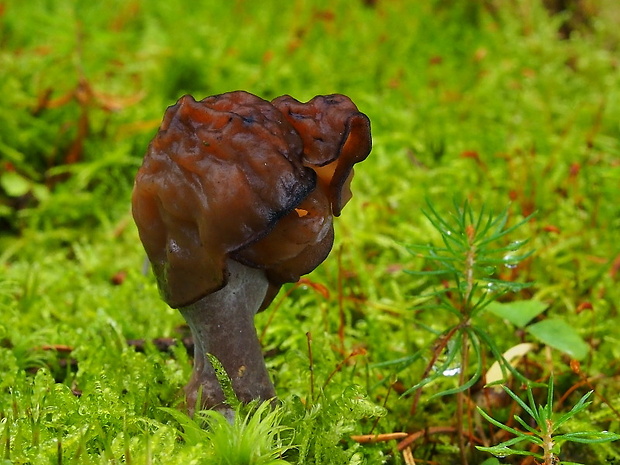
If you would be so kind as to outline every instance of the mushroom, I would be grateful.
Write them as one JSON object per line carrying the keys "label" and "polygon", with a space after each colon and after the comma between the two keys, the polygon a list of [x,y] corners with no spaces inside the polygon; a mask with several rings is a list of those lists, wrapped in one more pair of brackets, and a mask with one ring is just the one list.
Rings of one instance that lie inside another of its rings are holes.
{"label": "mushroom", "polygon": [[338,216],[351,195],[349,187],[354,164],[365,159],[371,151],[370,122],[347,97],[340,95],[318,96],[304,104],[286,95],[269,102],[247,92],[236,91],[196,100],[186,95],[167,110],[160,128],[151,143],[136,177],[132,200],[132,208],[139,235],[152,266],[162,297],[171,307],[179,309],[190,328],[194,340],[195,354],[192,376],[185,389],[188,408],[215,408],[227,414],[232,413],[207,355],[211,354],[219,360],[230,379],[236,395],[242,402],[275,398],[275,391],[266,368],[253,321],[254,315],[268,306],[283,283],[294,282],[317,267],[329,255],[333,242],[333,216]]}

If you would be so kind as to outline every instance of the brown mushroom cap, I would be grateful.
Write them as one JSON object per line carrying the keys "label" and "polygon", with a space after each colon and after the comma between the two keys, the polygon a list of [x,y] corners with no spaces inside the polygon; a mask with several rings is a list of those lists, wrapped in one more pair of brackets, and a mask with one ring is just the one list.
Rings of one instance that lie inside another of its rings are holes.
{"label": "brown mushroom cap", "polygon": [[318,96],[304,104],[288,96],[279,97],[271,103],[245,92],[237,91],[210,97],[198,102],[187,95],[167,110],[160,130],[151,143],[137,176],[132,199],[134,217],[144,246],[151,261],[164,299],[173,307],[186,306],[226,285],[226,258],[230,257],[248,266],[265,270],[271,286],[261,308],[269,304],[283,283],[294,282],[320,264],[328,255],[333,243],[333,216],[338,216],[351,195],[349,188],[354,164],[365,159],[371,150],[370,122],[347,97],[340,95]]}
{"label": "brown mushroom cap", "polygon": [[372,144],[369,118],[360,112],[356,106],[347,96],[337,94],[317,96],[305,104],[287,95],[273,99],[272,104],[282,112],[288,121],[299,133],[303,141],[304,164],[313,168],[319,176],[319,182],[325,190],[331,203],[333,214],[339,216],[343,208],[352,196],[349,186],[354,163],[362,162],[370,153]]}
{"label": "brown mushroom cap", "polygon": [[367,116],[360,112],[348,97],[336,94],[315,97],[305,104],[289,96],[281,96],[272,101],[299,134],[303,142],[303,162],[317,173],[319,182],[316,189],[296,208],[280,220],[269,234],[235,253],[234,257],[245,264],[265,268],[271,285],[261,308],[266,308],[277,293],[281,285],[286,282],[296,282],[301,276],[310,272],[323,262],[331,250],[334,238],[333,216],[339,216],[342,209],[351,197],[350,186],[354,164],[363,160],[369,155],[371,148],[370,122]]}
{"label": "brown mushroom cap", "polygon": [[132,199],[133,213],[141,239],[154,270],[164,298],[171,307],[185,306],[223,287],[226,283],[225,262],[227,254],[259,239],[270,231],[279,219],[294,209],[316,186],[316,174],[301,164],[302,143],[299,135],[270,103],[251,94],[240,91],[209,97],[197,103],[191,96],[185,96],[167,110],[161,128],[151,143],[136,178]]}

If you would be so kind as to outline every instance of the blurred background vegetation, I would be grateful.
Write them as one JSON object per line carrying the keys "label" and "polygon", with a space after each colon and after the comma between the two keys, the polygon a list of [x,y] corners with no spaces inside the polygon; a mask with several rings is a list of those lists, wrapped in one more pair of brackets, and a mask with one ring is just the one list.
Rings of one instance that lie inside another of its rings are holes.
{"label": "blurred background vegetation", "polygon": [[[429,263],[408,253],[406,246],[441,240],[421,211],[428,197],[439,211],[450,211],[455,197],[492,211],[508,210],[512,225],[537,210],[537,215],[512,240],[529,238],[534,254],[518,267],[497,271],[502,279],[535,284],[508,299],[532,299],[547,304],[545,316],[556,316],[577,330],[590,349],[579,370],[566,353],[540,350],[531,360],[541,378],[555,371],[557,395],[577,398],[595,385],[600,415],[592,420],[594,428],[618,428],[620,343],[616,328],[620,298],[619,273],[620,183],[620,5],[614,0],[381,0],[207,1],[111,0],[92,2],[76,0],[0,0],[0,415],[5,425],[23,428],[21,443],[3,429],[6,456],[24,464],[38,456],[46,464],[57,452],[33,446],[34,416],[21,412],[39,406],[51,415],[39,420],[40,437],[63,442],[76,463],[100,463],[131,450],[137,458],[155,436],[176,437],[159,406],[176,406],[191,365],[179,347],[172,357],[147,344],[138,352],[126,341],[177,338],[182,319],[159,300],[152,276],[142,274],[144,257],[128,208],[133,178],[166,107],[188,92],[198,98],[241,88],[267,99],[287,93],[304,102],[318,94],[345,93],[372,119],[374,153],[355,171],[354,198],[337,221],[337,240],[331,258],[301,286],[291,286],[273,310],[259,316],[258,325],[280,396],[308,398],[308,332],[315,337],[314,375],[322,380],[331,409],[353,385],[363,386],[363,395],[389,412],[376,424],[357,411],[334,436],[345,463],[372,463],[390,447],[354,447],[347,438],[353,432],[412,430],[453,421],[454,406],[436,399],[415,416],[409,416],[410,400],[396,395],[420,381],[423,365],[398,374],[372,365],[400,358],[426,345],[448,324],[420,308],[420,294],[435,283],[432,278],[407,275],[404,269],[422,269]],[[456,445],[446,438],[420,446],[417,457],[449,464]],[[495,318],[487,325],[505,350],[529,336]],[[154,445],[149,457],[159,464],[194,455],[172,442],[170,457]],[[123,452],[75,412],[83,412],[99,427],[130,437]],[[619,452],[608,446],[589,463],[620,460]],[[80,393],[81,398],[54,391],[59,385]],[[52,396],[36,398],[37,386]],[[396,451],[389,460],[404,463]]]}

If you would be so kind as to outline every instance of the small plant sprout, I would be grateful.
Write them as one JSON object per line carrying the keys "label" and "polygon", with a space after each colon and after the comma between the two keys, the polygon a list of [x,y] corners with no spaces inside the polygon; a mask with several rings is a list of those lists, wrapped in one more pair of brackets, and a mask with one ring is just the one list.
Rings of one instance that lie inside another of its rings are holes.
{"label": "small plant sprout", "polygon": [[[504,358],[499,348],[484,326],[474,320],[489,304],[509,292],[518,292],[530,284],[504,280],[496,277],[496,269],[503,266],[511,268],[531,255],[532,251],[520,253],[520,249],[529,241],[516,240],[504,245],[508,236],[529,220],[530,216],[509,227],[505,226],[508,221],[508,208],[498,215],[486,212],[484,208],[477,215],[466,201],[462,206],[455,202],[455,211],[447,216],[441,215],[429,201],[428,208],[424,213],[432,225],[441,235],[443,247],[432,245],[409,245],[411,253],[428,261],[430,269],[407,272],[413,275],[429,277],[438,276],[442,278],[442,284],[427,295],[430,303],[426,303],[422,309],[443,310],[455,316],[456,322],[442,333],[434,345],[434,355],[425,372],[425,378],[405,392],[410,393],[449,373],[458,373],[462,381],[457,388],[441,392],[435,396],[452,394],[464,391],[470,387],[482,376],[482,355],[481,344],[485,344],[500,363],[503,374],[508,370],[520,376]],[[476,359],[476,370],[469,380],[465,380],[470,343]],[[409,361],[414,362],[420,355],[415,353]],[[456,356],[461,353],[460,364]]]}
{"label": "small plant sprout", "polygon": [[[424,214],[439,233],[444,246],[428,245],[413,245],[408,247],[412,254],[426,260],[428,269],[407,272],[413,275],[431,278],[440,277],[442,282],[427,295],[428,299],[422,306],[421,310],[444,311],[454,316],[454,323],[442,332],[432,343],[431,355],[419,382],[405,391],[404,395],[416,391],[411,408],[412,415],[416,412],[421,393],[421,388],[438,379],[458,375],[458,386],[434,394],[431,398],[452,394],[457,394],[456,413],[458,428],[462,429],[464,417],[462,393],[470,388],[481,378],[484,364],[483,346],[487,347],[498,362],[505,379],[509,371],[515,376],[525,380],[503,356],[501,351],[484,324],[476,318],[490,303],[509,292],[517,292],[530,284],[499,279],[496,272],[499,267],[513,268],[533,252],[520,252],[527,240],[509,240],[508,236],[529,220],[531,215],[508,227],[509,214],[507,208],[497,216],[483,209],[477,214],[467,201],[460,206],[455,200],[453,212],[447,215],[440,214],[429,200],[428,209]],[[395,364],[401,370],[423,357],[427,352],[423,349],[407,357],[383,365]],[[462,464],[467,463],[463,434],[458,434]],[[473,375],[468,369],[474,367]]]}
{"label": "small plant sprout", "polygon": [[[503,457],[511,455],[520,455],[531,456],[542,461],[542,465],[580,465],[573,462],[560,461],[560,450],[563,443],[570,442],[592,444],[614,441],[620,439],[620,434],[604,431],[580,431],[561,434],[557,434],[559,429],[576,415],[586,409],[592,402],[588,400],[593,391],[587,393],[573,406],[571,410],[562,414],[553,414],[553,379],[551,379],[547,391],[547,402],[545,406],[536,405],[530,384],[527,385],[527,404],[506,386],[502,386],[503,390],[533,419],[537,427],[533,427],[518,415],[514,415],[514,419],[523,427],[524,432],[508,426],[493,418],[482,409],[477,407],[480,414],[487,420],[497,427],[514,435],[513,438],[491,447],[476,446],[479,450],[488,452],[498,457]],[[543,452],[540,453],[512,447],[522,443],[535,444]]]}
{"label": "small plant sprout", "polygon": [[234,409],[236,413],[232,421],[218,411],[212,410],[205,410],[198,412],[193,419],[184,413],[172,408],[161,408],[176,420],[183,429],[182,437],[187,446],[207,447],[203,463],[217,465],[240,464],[269,465],[285,465],[290,463],[282,458],[288,449],[293,447],[290,443],[290,429],[281,425],[283,410],[281,406],[274,407],[269,401],[260,403],[255,401],[247,405],[237,403]]}

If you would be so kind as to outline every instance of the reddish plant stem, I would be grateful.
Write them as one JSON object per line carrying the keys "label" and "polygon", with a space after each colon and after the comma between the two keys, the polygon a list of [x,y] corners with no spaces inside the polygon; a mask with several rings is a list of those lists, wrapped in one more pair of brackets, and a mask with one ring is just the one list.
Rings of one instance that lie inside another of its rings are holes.
{"label": "reddish plant stem", "polygon": [[315,397],[314,392],[314,376],[312,344],[312,337],[310,332],[306,333],[308,352],[309,362],[310,384],[310,394],[311,400],[310,404],[311,406],[314,402]]}
{"label": "reddish plant stem", "polygon": [[[461,461],[462,465],[468,465],[468,463],[464,438],[464,426],[463,421],[464,417],[463,413],[464,399],[464,392],[457,392],[456,401],[457,399],[456,412],[457,419],[458,443]],[[462,386],[465,382],[465,374],[467,370],[468,362],[468,334],[464,330],[461,348],[461,369],[459,375],[459,385]]]}
{"label": "reddish plant stem", "polygon": [[[459,434],[459,431],[455,427],[451,426],[437,426],[433,427],[429,427],[411,434],[397,445],[397,450],[401,451],[408,447],[418,439],[432,435],[439,434]],[[482,441],[472,435],[468,435],[468,439],[479,444],[482,444]]]}
{"label": "reddish plant stem", "polygon": [[[422,380],[423,379],[427,378],[429,374],[436,362],[439,356],[443,351],[456,332],[459,330],[460,326],[455,326],[440,340],[438,346],[434,350],[431,359],[428,364],[422,376]],[[411,416],[415,415],[421,394],[421,389],[418,389],[415,394],[413,402],[410,411]]]}

